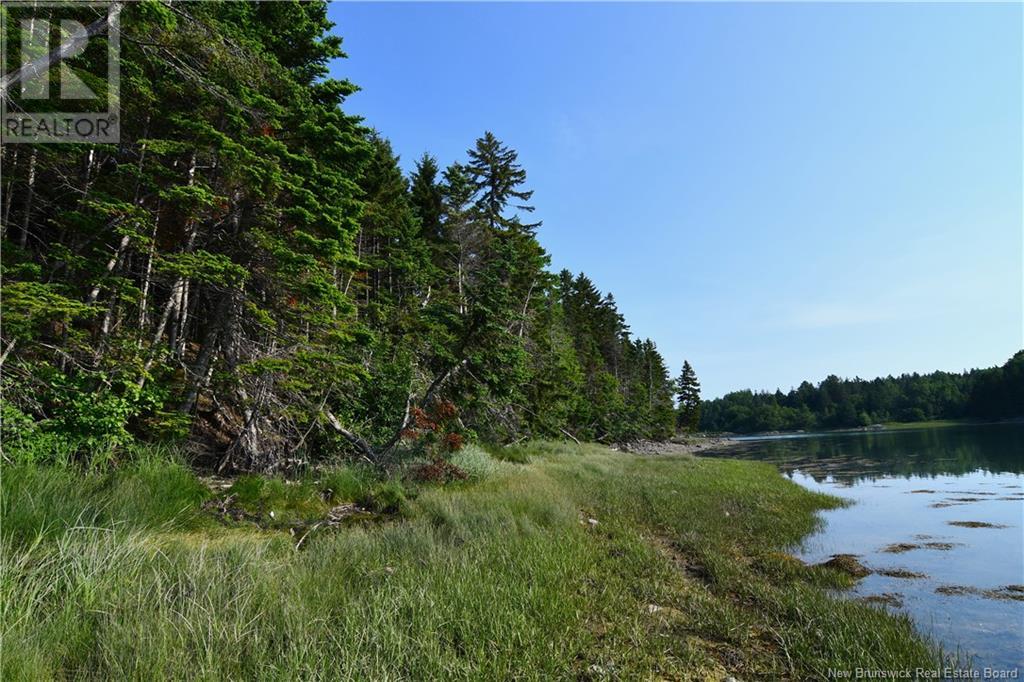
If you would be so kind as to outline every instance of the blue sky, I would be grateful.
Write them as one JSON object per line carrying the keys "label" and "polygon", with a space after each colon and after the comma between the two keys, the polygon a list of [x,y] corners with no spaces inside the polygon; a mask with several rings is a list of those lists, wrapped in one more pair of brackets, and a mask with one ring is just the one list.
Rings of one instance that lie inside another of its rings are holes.
{"label": "blue sky", "polygon": [[521,154],[553,267],[586,272],[603,290],[612,290],[635,335],[653,338],[675,371],[688,358],[702,380],[705,398],[742,388],[783,389],[830,375],[871,377],[907,371],[953,370],[999,364],[1024,345],[1022,323],[1022,5],[743,4],[335,3],[330,11],[350,59],[337,61],[332,72],[363,87],[345,106],[390,138],[406,169],[426,150],[446,164],[459,159],[484,130],[490,130]]}

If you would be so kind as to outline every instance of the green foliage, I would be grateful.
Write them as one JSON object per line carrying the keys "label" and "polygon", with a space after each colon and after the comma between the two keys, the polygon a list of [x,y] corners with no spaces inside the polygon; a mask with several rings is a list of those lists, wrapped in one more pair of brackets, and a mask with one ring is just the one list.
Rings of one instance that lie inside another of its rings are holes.
{"label": "green foliage", "polygon": [[4,457],[16,464],[61,464],[69,462],[74,456],[74,447],[69,444],[63,434],[44,428],[46,422],[39,422],[6,401],[0,401],[0,441]]}
{"label": "green foliage", "polygon": [[[152,405],[147,403],[152,394],[143,392],[136,383],[127,381],[122,377],[109,378],[101,373],[93,375],[79,374],[69,376],[55,372],[51,377],[49,398],[52,403],[54,417],[46,426],[72,441],[80,451],[92,458],[112,456],[115,451],[131,443],[133,439],[127,428],[128,421]],[[95,391],[100,385],[108,390]]]}
{"label": "green foliage", "polygon": [[[136,438],[156,439],[180,433],[205,434],[212,443],[235,439],[238,467],[263,468],[284,456],[316,420],[326,393],[350,388],[360,375],[351,345],[358,332],[352,303],[339,288],[340,268],[354,260],[352,242],[362,204],[356,182],[367,150],[366,130],[337,106],[354,88],[342,81],[325,79],[327,61],[341,55],[339,38],[329,36],[324,3],[264,5],[210,4],[168,9],[157,3],[132,3],[122,11],[122,140],[119,146],[4,149],[6,203],[4,257],[4,342],[15,342],[6,364],[4,393],[20,410],[83,447],[115,452]],[[237,422],[249,395],[267,395],[267,383],[273,384],[271,403],[290,407],[249,422],[247,434]],[[41,372],[58,376],[47,385],[18,378]],[[334,382],[321,382],[328,367]]]}
{"label": "green foliage", "polygon": [[160,408],[167,398],[167,387],[156,384],[141,387],[122,373],[88,372],[66,374],[46,365],[34,367],[34,375],[29,380],[17,374],[7,377],[8,389],[16,395],[25,390],[25,386],[42,389],[42,394],[28,402],[44,410],[48,418],[37,420],[8,400],[0,401],[3,417],[0,427],[6,455],[14,462],[60,463],[75,459],[90,467],[103,466],[114,460],[119,453],[131,455],[126,449],[136,441],[129,429],[129,424],[146,421],[154,435],[164,438],[180,435],[183,425],[179,415],[163,413]]}
{"label": "green foliage", "polygon": [[331,468],[320,476],[320,485],[324,495],[329,497],[332,502],[353,502],[366,497],[369,493],[369,489],[377,477],[368,468],[355,465]]}
{"label": "green foliage", "polygon": [[679,426],[690,431],[696,430],[700,422],[701,409],[700,384],[692,367],[688,361],[685,361],[680,375],[676,380],[676,391],[679,404],[678,409],[678,418]]}
{"label": "green foliage", "polygon": [[984,418],[1008,418],[1024,416],[1024,351],[1019,351],[1002,366],[971,373],[973,378],[965,411],[970,416]]}
{"label": "green foliage", "polygon": [[[535,236],[541,222],[524,222],[533,193],[516,151],[488,130],[461,160],[444,170],[426,153],[407,179],[388,140],[343,111],[354,84],[327,77],[329,61],[342,56],[339,37],[331,34],[324,1],[295,3],[129,3],[122,12],[122,124],[120,144],[4,147],[3,262],[3,395],[11,406],[8,449],[18,461],[47,461],[70,456],[115,465],[132,443],[189,438],[202,461],[242,471],[278,471],[292,460],[331,461],[341,454],[390,463],[401,446],[422,451],[469,434],[500,441],[570,435],[607,441],[672,435],[671,384],[653,342],[632,339],[611,295],[603,296],[585,276],[558,279],[546,270],[550,259]],[[420,433],[415,445],[403,438],[414,408],[427,414],[443,403],[456,409],[444,433]]]}
{"label": "green foliage", "polygon": [[386,480],[378,483],[371,487],[369,491],[356,500],[360,505],[375,512],[391,514],[406,514],[409,510],[409,504],[404,486],[398,481],[394,480]]}
{"label": "green foliage", "polygon": [[[61,293],[64,288],[58,284],[44,284],[39,281],[5,281],[3,294],[4,331],[6,337],[13,340],[22,341],[34,339],[43,334],[42,326],[66,324],[74,320],[88,317],[94,312],[90,307]],[[10,274],[38,276],[39,272],[38,267],[30,267],[28,263]]]}
{"label": "green foliage", "polygon": [[546,437],[559,437],[561,428],[574,426],[571,421],[580,412],[584,391],[584,374],[575,350],[571,331],[567,328],[563,310],[552,290],[548,291],[538,308],[530,330],[528,350],[531,363],[529,370],[530,374],[524,390],[526,400],[529,405],[528,421],[534,434]]}
{"label": "green foliage", "polygon": [[510,218],[504,214],[510,202],[517,201],[515,208],[531,213],[535,208],[526,204],[534,192],[521,189],[526,180],[526,171],[517,163],[519,154],[499,141],[492,132],[486,131],[472,149],[468,150],[469,163],[465,167],[476,191],[475,211],[489,226],[491,230],[507,229],[532,231],[539,223],[523,225],[516,214]]}
{"label": "green foliage", "polygon": [[155,265],[158,272],[188,279],[198,283],[223,286],[231,288],[241,285],[248,275],[245,268],[235,263],[227,256],[200,250],[192,253],[180,253],[167,255],[160,258]]}
{"label": "green foliage", "polygon": [[410,180],[409,199],[420,225],[420,233],[432,243],[440,244],[446,241],[442,219],[444,209],[444,192],[438,178],[439,170],[436,159],[428,154],[424,154],[416,163],[416,168]]}
{"label": "green foliage", "polygon": [[531,460],[531,450],[522,446],[513,444],[504,446],[498,445],[481,446],[495,459],[499,461],[520,464],[528,464]]}
{"label": "green foliage", "polygon": [[[663,358],[652,341],[632,338],[611,294],[602,295],[590,279],[583,274],[574,277],[567,271],[561,271],[551,291],[558,311],[538,318],[547,321],[547,344],[537,343],[554,356],[550,361],[566,378],[572,397],[554,392],[554,398],[565,400],[560,405],[548,396],[548,405],[535,413],[552,413],[552,408],[568,412],[567,425],[578,437],[606,442],[642,438],[665,439],[675,432],[675,416],[673,406],[673,387]],[[546,388],[542,381],[535,391]],[[563,328],[564,341],[557,336]],[[571,340],[571,349],[564,343]]]}
{"label": "green foliage", "polygon": [[927,375],[911,374],[867,380],[860,379],[844,380],[832,375],[816,386],[805,381],[787,394],[738,391],[702,404],[701,428],[712,431],[753,432],[761,431],[859,427],[888,422],[919,422],[937,419],[957,419],[967,417],[986,419],[1000,419],[1024,416],[1024,351],[1017,353],[1001,367],[966,372],[958,374],[939,371]]}

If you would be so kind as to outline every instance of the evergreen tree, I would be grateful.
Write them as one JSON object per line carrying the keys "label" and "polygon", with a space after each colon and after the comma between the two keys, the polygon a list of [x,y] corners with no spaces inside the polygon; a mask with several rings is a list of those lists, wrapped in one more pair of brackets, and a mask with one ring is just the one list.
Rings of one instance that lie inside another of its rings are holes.
{"label": "evergreen tree", "polygon": [[[326,62],[341,55],[339,38],[327,36],[326,6],[317,4],[197,4],[171,7],[156,3],[131,3],[122,11],[122,132],[119,146],[4,150],[6,195],[2,236],[18,238],[14,248],[4,243],[5,323],[4,409],[32,417],[35,431],[59,438],[66,449],[85,454],[117,448],[135,437],[192,436],[224,464],[250,469],[271,468],[288,455],[317,416],[324,395],[351,384],[358,377],[348,360],[355,332],[352,303],[336,285],[335,276],[352,258],[351,245],[361,205],[355,183],[366,151],[362,126],[337,108],[354,86],[326,77]],[[332,383],[321,381],[331,367]]]}
{"label": "evergreen tree", "polygon": [[678,424],[680,428],[691,431],[697,429],[700,422],[701,405],[700,394],[700,384],[692,367],[688,361],[684,361],[683,369],[676,381],[676,389],[678,401]]}
{"label": "evergreen tree", "polygon": [[534,207],[527,204],[534,192],[520,189],[526,180],[526,171],[517,163],[518,153],[502,144],[489,130],[481,139],[477,140],[474,148],[468,151],[469,161],[466,168],[476,191],[475,209],[492,231],[501,230],[518,230],[533,233],[540,223],[523,224],[516,215],[507,218],[505,211],[511,201],[521,202],[513,207],[526,212],[534,212]]}
{"label": "evergreen tree", "polygon": [[444,203],[443,189],[438,178],[439,169],[434,157],[425,153],[416,163],[416,167],[411,177],[409,200],[420,223],[420,229],[425,238],[434,243],[444,241],[444,233],[442,227],[443,201]]}
{"label": "evergreen tree", "polygon": [[447,251],[447,270],[451,273],[452,287],[459,315],[464,315],[467,311],[466,297],[468,284],[483,261],[483,251],[489,240],[485,225],[478,220],[473,208],[474,187],[465,166],[456,163],[445,169],[442,187],[442,218],[444,239],[450,247]]}
{"label": "evergreen tree", "polygon": [[[399,448],[421,448],[414,436],[443,427],[498,440],[561,435],[605,441],[670,436],[672,385],[653,341],[633,339],[611,293],[602,293],[584,274],[548,273],[548,256],[535,237],[539,222],[522,223],[532,195],[516,152],[488,132],[441,174],[434,158],[425,153],[407,179],[388,140],[343,111],[354,84],[328,77],[327,64],[342,55],[340,38],[331,35],[325,3],[126,3],[122,18],[122,131],[118,146],[5,145],[0,151],[4,169],[0,215],[3,291],[0,387],[4,456],[18,458],[35,452],[106,458],[136,440],[183,439],[204,463],[224,469],[269,471],[343,451],[382,464]],[[954,399],[948,386],[928,399],[937,403]]]}
{"label": "evergreen tree", "polygon": [[527,420],[532,435],[556,437],[572,426],[571,422],[573,415],[577,413],[583,398],[583,372],[577,359],[570,330],[566,327],[563,310],[553,289],[555,285],[550,282],[531,324],[527,344],[528,355],[531,361],[529,376],[525,384],[525,398],[527,402]]}

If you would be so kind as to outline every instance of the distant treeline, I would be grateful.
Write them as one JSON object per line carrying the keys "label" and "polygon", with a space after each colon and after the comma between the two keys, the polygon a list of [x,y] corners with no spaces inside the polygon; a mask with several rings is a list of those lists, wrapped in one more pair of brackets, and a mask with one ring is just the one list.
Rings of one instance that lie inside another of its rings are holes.
{"label": "distant treeline", "polygon": [[975,418],[984,419],[1000,419],[1024,416],[1024,351],[1020,351],[1002,366],[959,373],[937,371],[926,375],[910,374],[865,380],[860,378],[841,379],[833,374],[816,386],[806,381],[787,393],[739,391],[703,403],[701,425],[704,430],[746,433],[765,431],[855,427],[891,421],[914,422],[935,419]]}

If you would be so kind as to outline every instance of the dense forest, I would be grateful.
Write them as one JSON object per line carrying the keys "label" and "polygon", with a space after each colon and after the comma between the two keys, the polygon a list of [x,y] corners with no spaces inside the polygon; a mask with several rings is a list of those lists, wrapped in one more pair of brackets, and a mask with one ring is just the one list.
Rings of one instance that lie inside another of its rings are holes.
{"label": "dense forest", "polygon": [[938,371],[927,375],[911,374],[870,380],[829,377],[816,386],[806,381],[784,395],[781,391],[757,393],[748,390],[729,393],[721,398],[704,402],[701,407],[701,427],[706,430],[744,433],[764,431],[857,427],[886,422],[915,422],[934,419],[1000,419],[1024,417],[1024,351],[1020,351],[1000,367],[956,373]]}
{"label": "dense forest", "polygon": [[381,464],[403,448],[444,452],[473,437],[505,442],[544,435],[601,441],[670,436],[676,429],[675,384],[653,341],[634,338],[611,296],[582,274],[549,272],[549,258],[539,243],[527,175],[514,150],[488,131],[468,144],[465,158],[444,168],[425,154],[406,178],[386,137],[341,107],[356,85],[328,77],[328,62],[344,56],[322,3],[137,3],[126,3],[121,13],[121,139],[118,145],[7,145],[2,149],[3,441],[8,460],[117,458],[119,451],[139,441],[185,442],[193,458],[225,470],[267,471],[344,452]]}

